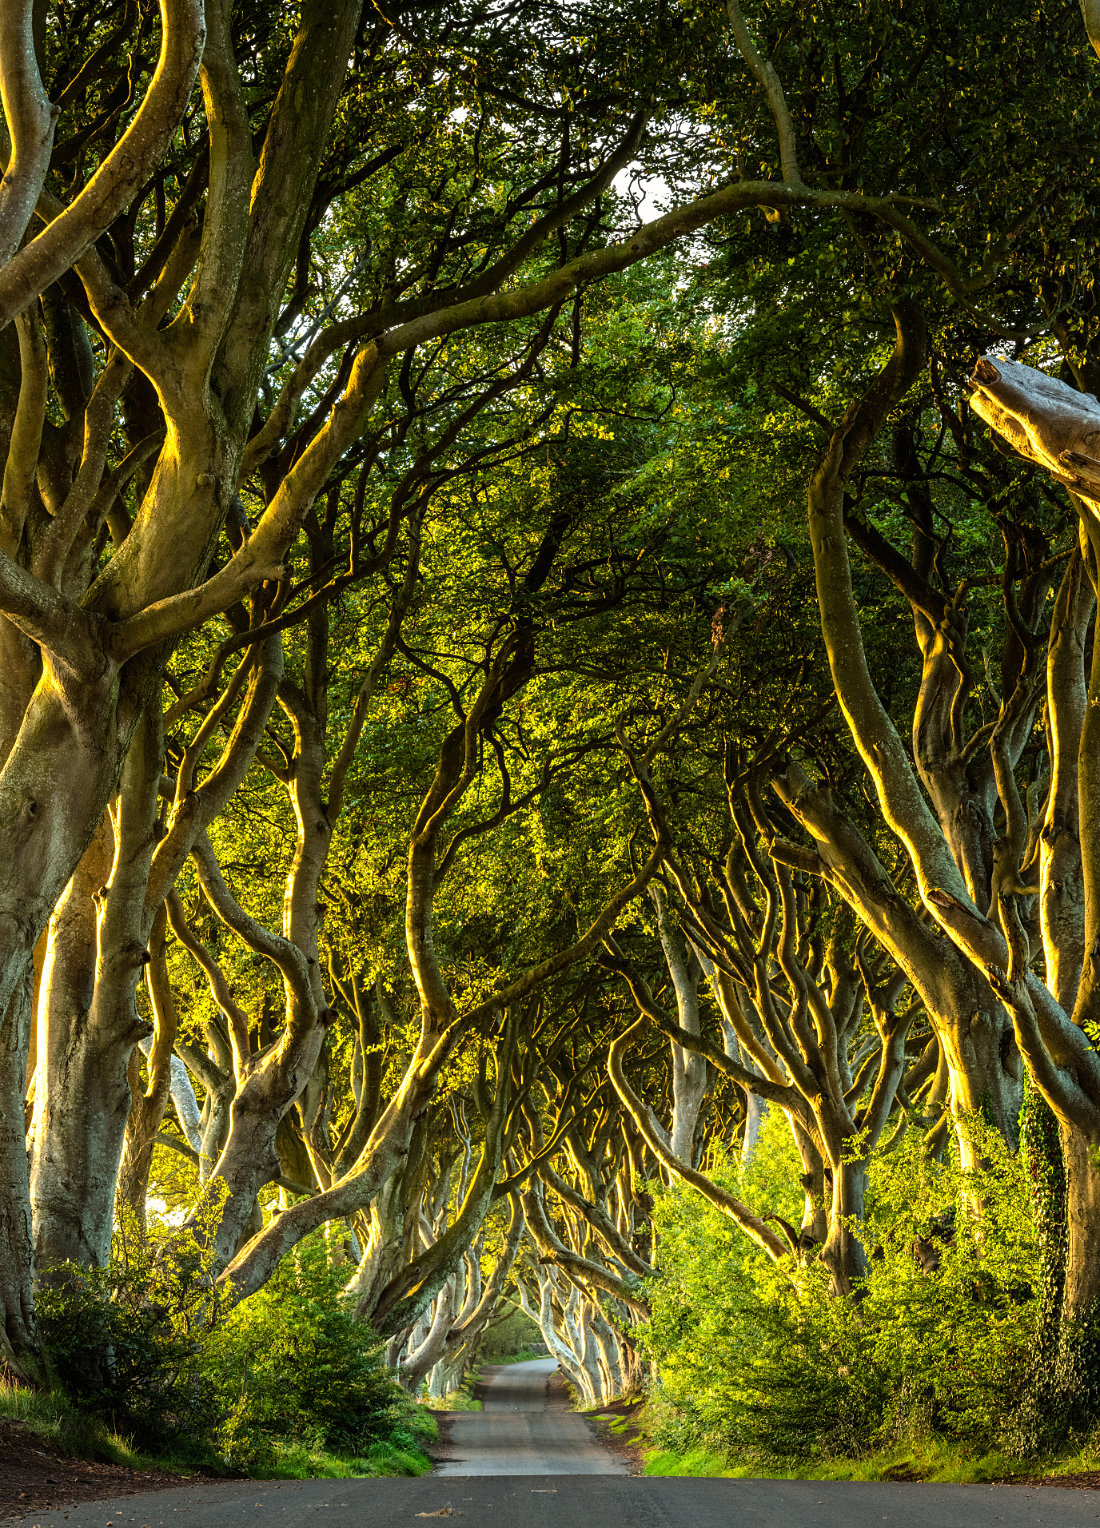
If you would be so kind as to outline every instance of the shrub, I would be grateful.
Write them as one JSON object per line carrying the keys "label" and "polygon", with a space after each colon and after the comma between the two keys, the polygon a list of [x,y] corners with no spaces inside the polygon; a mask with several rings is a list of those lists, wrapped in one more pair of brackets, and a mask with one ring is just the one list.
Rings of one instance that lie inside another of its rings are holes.
{"label": "shrub", "polygon": [[51,1380],[61,1393],[82,1409],[103,1417],[114,1431],[129,1435],[139,1447],[154,1452],[208,1448],[221,1417],[216,1388],[204,1369],[203,1348],[220,1312],[210,1254],[194,1234],[178,1235],[158,1247],[127,1226],[115,1237],[110,1268],[93,1270],[69,1263],[48,1270],[37,1296],[36,1313]]}
{"label": "shrub", "polygon": [[417,1446],[434,1430],[384,1368],[379,1339],[356,1318],[340,1290],[349,1270],[330,1266],[323,1234],[310,1238],[282,1262],[267,1285],[232,1310],[217,1288],[213,1261],[202,1232],[173,1233],[153,1242],[128,1225],[115,1239],[110,1268],[98,1271],[69,1264],[50,1270],[38,1299],[38,1317],[54,1387],[68,1400],[146,1450],[216,1463],[219,1457],[234,1470],[295,1473],[295,1461],[316,1460],[324,1451],[355,1456],[366,1473],[383,1473],[383,1460],[402,1472],[426,1466]]}
{"label": "shrub", "polygon": [[[784,1461],[865,1454],[890,1445],[936,1437],[984,1452],[1005,1439],[1007,1421],[1024,1390],[1037,1313],[1038,1253],[1023,1166],[993,1132],[977,1124],[986,1166],[979,1172],[964,1174],[955,1160],[941,1165],[928,1159],[917,1136],[872,1163],[865,1242],[875,1249],[868,1277],[854,1299],[834,1299],[822,1265],[771,1264],[732,1225],[684,1188],[657,1189],[655,1213],[662,1276],[650,1282],[653,1317],[643,1337],[646,1353],[658,1361],[657,1439],[680,1452],[703,1447],[745,1460]],[[785,1124],[775,1120],[748,1185],[729,1167],[726,1180],[759,1203],[769,1197],[788,1213],[798,1197],[798,1160],[781,1139]],[[933,1239],[940,1266],[925,1273],[912,1250],[916,1236]]]}
{"label": "shrub", "polygon": [[221,1432],[227,1457],[239,1463],[258,1453],[264,1463],[264,1437],[299,1440],[341,1452],[363,1453],[372,1443],[392,1435],[408,1417],[409,1403],[383,1364],[379,1339],[356,1317],[339,1290],[348,1270],[329,1266],[323,1236],[308,1239],[280,1264],[272,1278],[260,1291],[234,1309],[205,1341],[204,1372],[213,1383],[227,1416]]}

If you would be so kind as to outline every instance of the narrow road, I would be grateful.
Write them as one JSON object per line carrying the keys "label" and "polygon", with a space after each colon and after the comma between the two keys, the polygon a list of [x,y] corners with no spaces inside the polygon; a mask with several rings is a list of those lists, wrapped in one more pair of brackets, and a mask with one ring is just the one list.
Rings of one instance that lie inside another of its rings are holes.
{"label": "narrow road", "polygon": [[490,1368],[483,1373],[479,1386],[484,1408],[481,1412],[455,1413],[447,1427],[446,1456],[434,1472],[439,1476],[628,1475],[627,1467],[597,1441],[585,1420],[570,1409],[563,1393],[553,1394],[548,1384],[557,1367],[552,1358]]}

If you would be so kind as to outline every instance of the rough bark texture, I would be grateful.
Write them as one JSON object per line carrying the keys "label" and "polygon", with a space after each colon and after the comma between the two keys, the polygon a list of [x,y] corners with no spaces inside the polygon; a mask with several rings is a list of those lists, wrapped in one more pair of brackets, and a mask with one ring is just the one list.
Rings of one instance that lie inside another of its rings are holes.
{"label": "rough bark texture", "polygon": [[33,1238],[29,1194],[29,1181],[23,1123],[23,1105],[26,1082],[26,1052],[32,1020],[30,983],[26,981],[12,995],[0,1026],[0,1220],[0,1339],[3,1357],[17,1375],[32,1384],[42,1377],[34,1315],[32,1273],[33,1265]]}

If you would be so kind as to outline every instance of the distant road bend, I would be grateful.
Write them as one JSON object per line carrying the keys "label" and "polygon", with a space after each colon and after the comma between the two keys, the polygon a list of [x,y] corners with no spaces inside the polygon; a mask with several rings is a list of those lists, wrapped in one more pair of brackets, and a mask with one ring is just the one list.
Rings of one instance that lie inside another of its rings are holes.
{"label": "distant road bend", "polygon": [[585,1421],[547,1391],[552,1361],[503,1367],[485,1376],[485,1411],[457,1415],[452,1424],[447,1457],[431,1475],[418,1479],[207,1482],[197,1486],[37,1512],[5,1528],[292,1528],[420,1528],[419,1519],[465,1517],[471,1528],[884,1528],[1091,1528],[1100,1523],[1100,1492],[1052,1488],[755,1480],[638,1478],[598,1443]]}

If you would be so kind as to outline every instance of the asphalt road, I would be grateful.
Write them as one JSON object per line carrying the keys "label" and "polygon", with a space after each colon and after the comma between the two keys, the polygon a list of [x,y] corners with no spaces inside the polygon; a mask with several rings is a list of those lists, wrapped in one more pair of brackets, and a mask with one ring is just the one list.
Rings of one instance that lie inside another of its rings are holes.
{"label": "asphalt road", "polygon": [[883,1528],[1080,1528],[1100,1522],[1100,1493],[1050,1488],[636,1478],[609,1475],[445,1478],[435,1474],[421,1479],[220,1483],[73,1507],[67,1513],[42,1511],[19,1521],[32,1528],[244,1528],[417,1528],[420,1518],[466,1517],[476,1528]]}
{"label": "asphalt road", "polygon": [[483,1372],[479,1388],[484,1408],[481,1412],[455,1413],[447,1427],[447,1456],[436,1469],[436,1476],[627,1475],[628,1468],[597,1441],[586,1421],[570,1409],[564,1395],[549,1394],[549,1380],[557,1366],[552,1358],[493,1368]]}
{"label": "asphalt road", "polygon": [[[424,1479],[219,1482],[36,1513],[17,1521],[26,1528],[307,1528],[417,1528],[421,1519],[464,1517],[479,1528],[882,1528],[1075,1528],[1100,1524],[1100,1492],[1054,1488],[636,1478],[623,1473],[620,1461],[603,1452],[583,1421],[547,1395],[546,1378],[550,1364],[504,1368],[491,1377],[483,1413],[459,1414],[464,1425],[452,1435],[451,1460]],[[534,1460],[527,1474],[514,1473],[520,1460]],[[490,1475],[485,1466],[494,1461],[499,1473]]]}

